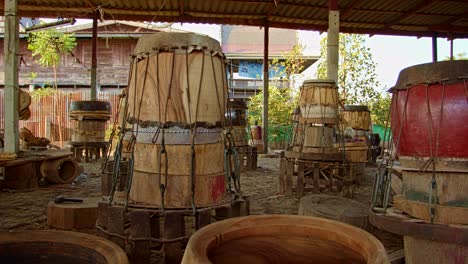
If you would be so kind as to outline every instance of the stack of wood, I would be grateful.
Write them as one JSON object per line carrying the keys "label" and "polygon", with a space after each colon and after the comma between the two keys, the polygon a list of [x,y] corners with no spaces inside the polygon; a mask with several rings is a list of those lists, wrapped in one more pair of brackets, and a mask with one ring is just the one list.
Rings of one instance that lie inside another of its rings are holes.
{"label": "stack of wood", "polygon": [[37,137],[28,129],[24,127],[20,129],[20,138],[23,142],[22,146],[27,149],[28,149],[33,146],[46,147],[50,142],[50,140],[46,138],[42,137]]}

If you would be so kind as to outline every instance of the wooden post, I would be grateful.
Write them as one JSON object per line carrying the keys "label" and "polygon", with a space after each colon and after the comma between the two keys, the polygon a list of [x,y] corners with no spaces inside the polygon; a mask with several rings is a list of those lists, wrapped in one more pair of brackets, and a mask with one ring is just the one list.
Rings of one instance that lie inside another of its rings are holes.
{"label": "wooden post", "polygon": [[315,193],[319,193],[320,189],[319,183],[320,173],[320,163],[316,162],[315,164],[314,162],[313,177],[313,192]]}
{"label": "wooden post", "polygon": [[433,33],[432,42],[432,52],[433,62],[437,62],[438,59],[436,58],[438,57],[437,52],[437,33],[435,32]]}
{"label": "wooden post", "polygon": [[304,172],[305,166],[303,161],[299,161],[298,166],[297,182],[296,193],[296,198],[300,199],[303,195],[304,189]]}
{"label": "wooden post", "polygon": [[97,41],[98,37],[97,32],[97,28],[98,20],[97,20],[99,13],[98,11],[95,11],[93,18],[92,37],[92,55],[91,76],[91,81],[90,90],[91,100],[96,100],[97,98]]}
{"label": "wooden post", "polygon": [[292,194],[292,180],[294,173],[294,159],[286,159],[286,169],[285,188],[285,196],[291,196]]}
{"label": "wooden post", "polygon": [[268,69],[269,64],[268,60],[269,48],[269,25],[267,24],[264,28],[264,45],[263,74],[263,79],[264,83],[263,88],[263,118],[262,116],[263,122],[263,135],[264,149],[264,153],[268,154],[268,118],[269,86],[269,74]]}
{"label": "wooden post", "polygon": [[280,165],[280,169],[278,182],[279,182],[278,188],[278,192],[280,193],[284,193],[285,191],[285,182],[286,168],[287,160],[284,156],[284,152],[281,152]]}
{"label": "wooden post", "polygon": [[19,29],[17,13],[17,0],[5,0],[4,5],[4,27],[5,31],[4,36],[4,63],[5,67],[4,72],[5,78],[4,85],[5,89],[4,110],[4,123],[5,127],[4,140],[4,151],[9,152],[18,153],[19,149],[19,137],[18,122],[19,118],[18,107],[19,94],[18,79],[18,61],[17,52],[19,49]]}
{"label": "wooden post", "polygon": [[338,82],[339,52],[339,13],[338,9],[337,0],[329,0],[329,20],[327,38],[327,78]]}

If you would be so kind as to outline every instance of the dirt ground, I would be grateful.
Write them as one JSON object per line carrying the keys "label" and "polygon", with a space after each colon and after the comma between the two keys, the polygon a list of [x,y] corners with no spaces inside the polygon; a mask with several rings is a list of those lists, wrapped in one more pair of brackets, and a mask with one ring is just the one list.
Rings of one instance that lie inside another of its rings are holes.
{"label": "dirt ground", "polygon": [[[63,185],[50,185],[44,184],[37,190],[0,190],[0,230],[33,230],[48,229],[46,209],[49,202],[59,195],[71,197],[100,197],[100,162],[79,163],[84,167],[84,171],[73,184]],[[298,210],[299,200],[293,197],[287,197],[277,193],[278,188],[279,158],[259,158],[257,170],[241,174],[242,191],[249,196],[251,202],[250,209],[251,214],[297,214]],[[354,199],[366,204],[370,204],[372,177],[375,173],[375,167],[367,167],[365,175],[360,186],[356,187],[354,191]],[[374,228],[370,232],[381,240],[389,254],[404,247],[401,237]],[[81,230],[81,232],[94,233],[94,230]],[[338,195],[338,193],[327,193]]]}

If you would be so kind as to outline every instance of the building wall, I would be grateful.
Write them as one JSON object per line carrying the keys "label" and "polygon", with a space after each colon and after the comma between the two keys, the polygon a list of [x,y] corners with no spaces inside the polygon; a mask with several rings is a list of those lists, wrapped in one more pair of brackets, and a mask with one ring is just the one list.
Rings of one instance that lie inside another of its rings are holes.
{"label": "building wall", "polygon": [[[99,39],[97,53],[98,58],[97,75],[97,83],[102,86],[118,87],[127,85],[130,61],[129,57],[134,49],[137,39]],[[90,82],[90,77],[92,46],[91,39],[77,39],[77,46],[73,51],[74,56],[70,55],[64,56],[57,70],[57,75],[59,87],[89,86]],[[21,39],[20,44],[20,55],[21,53],[19,76],[19,84],[22,86],[28,86],[32,84],[39,86],[53,84],[54,78],[54,74],[52,68],[46,68],[42,67],[33,60],[31,52],[27,48],[28,43],[26,39]],[[4,71],[4,67],[3,63],[4,58],[3,49],[3,39],[0,44],[0,71]],[[4,80],[4,75],[0,75],[0,86],[3,86]],[[36,79],[31,79],[31,72],[37,73]]]}

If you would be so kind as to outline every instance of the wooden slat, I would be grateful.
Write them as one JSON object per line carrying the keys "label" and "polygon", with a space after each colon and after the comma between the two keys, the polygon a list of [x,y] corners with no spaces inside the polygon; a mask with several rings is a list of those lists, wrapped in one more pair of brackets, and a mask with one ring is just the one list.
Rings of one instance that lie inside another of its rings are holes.
{"label": "wooden slat", "polygon": [[[133,238],[147,238],[151,236],[151,230],[150,215],[148,211],[140,211],[138,210],[130,212],[130,236]],[[135,245],[132,250],[131,261],[133,263],[150,263],[150,240],[138,240],[134,241]]]}
{"label": "wooden slat", "polygon": [[[172,213],[164,215],[164,224],[163,237],[166,239],[171,239],[180,237],[184,236],[185,232],[184,230],[185,225],[184,218],[183,214]],[[180,242],[174,242],[172,243],[168,243],[164,244],[164,263],[169,264],[177,264],[181,263],[182,258],[183,254],[182,243]]]}

